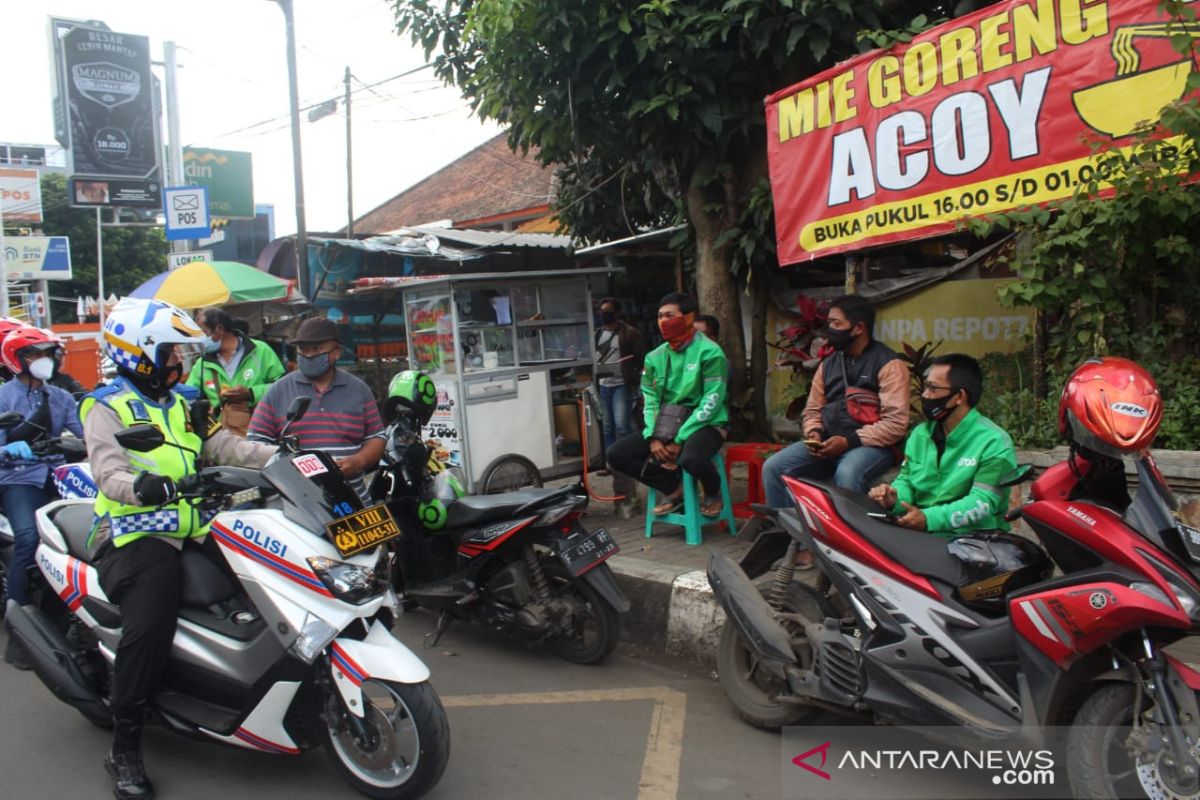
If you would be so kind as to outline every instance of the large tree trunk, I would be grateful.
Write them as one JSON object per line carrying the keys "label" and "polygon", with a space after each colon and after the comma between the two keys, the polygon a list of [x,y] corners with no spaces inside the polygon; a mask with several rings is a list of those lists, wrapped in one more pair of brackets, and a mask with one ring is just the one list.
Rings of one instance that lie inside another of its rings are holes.
{"label": "large tree trunk", "polygon": [[[721,323],[720,342],[731,365],[729,392],[730,408],[741,407],[744,398],[746,383],[746,353],[741,310],[736,279],[731,271],[731,249],[729,244],[716,247],[717,238],[733,224],[737,217],[730,198],[719,181],[705,184],[694,176],[687,189],[687,203],[689,218],[695,232],[696,250],[696,283],[700,312],[716,316]],[[713,205],[718,209],[714,214]]]}
{"label": "large tree trunk", "polygon": [[767,406],[767,386],[769,369],[767,339],[768,314],[770,299],[770,286],[767,274],[770,267],[760,262],[751,275],[751,289],[753,300],[753,314],[750,332],[751,352],[750,365],[751,387],[753,391],[753,432],[755,440],[768,441],[772,439]]}

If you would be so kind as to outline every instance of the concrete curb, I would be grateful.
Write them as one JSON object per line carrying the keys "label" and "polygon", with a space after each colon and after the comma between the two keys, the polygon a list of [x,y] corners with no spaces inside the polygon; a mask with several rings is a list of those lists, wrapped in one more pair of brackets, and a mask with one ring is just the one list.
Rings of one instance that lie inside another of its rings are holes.
{"label": "concrete curb", "polygon": [[716,648],[725,618],[724,612],[716,601],[703,570],[686,570],[635,557],[617,555],[608,561],[631,604],[631,610],[622,617],[622,639],[651,652],[665,654],[707,666],[715,666]]}

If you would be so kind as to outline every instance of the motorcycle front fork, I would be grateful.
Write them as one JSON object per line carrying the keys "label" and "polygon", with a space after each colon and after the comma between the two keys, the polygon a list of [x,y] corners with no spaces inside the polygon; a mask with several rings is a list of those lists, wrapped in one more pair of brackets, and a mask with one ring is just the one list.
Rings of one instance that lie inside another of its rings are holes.
{"label": "motorcycle front fork", "polygon": [[[1144,653],[1151,678],[1151,689],[1156,707],[1161,711],[1162,723],[1166,730],[1172,757],[1175,762],[1186,776],[1193,778],[1197,775],[1196,761],[1189,747],[1181,723],[1175,701],[1168,686],[1167,666],[1164,658],[1154,647],[1144,628],[1141,632]],[[1135,715],[1140,712],[1135,706]]]}

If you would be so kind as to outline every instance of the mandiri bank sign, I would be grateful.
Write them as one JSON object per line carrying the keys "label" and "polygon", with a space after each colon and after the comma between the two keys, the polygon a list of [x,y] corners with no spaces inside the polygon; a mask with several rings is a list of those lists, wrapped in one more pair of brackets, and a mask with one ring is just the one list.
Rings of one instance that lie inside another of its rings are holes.
{"label": "mandiri bank sign", "polygon": [[1198,35],[1171,24],[1152,0],[1008,0],[932,28],[906,44],[866,53],[766,98],[769,168],[775,203],[779,261],[788,264],[866,247],[947,233],[961,219],[1069,197],[1080,184],[1103,178],[1117,156],[1096,157],[1089,142],[1105,142],[1124,148],[1141,124],[1157,120],[1164,106],[1188,95],[1188,78],[1198,65],[1170,47],[1171,34]]}

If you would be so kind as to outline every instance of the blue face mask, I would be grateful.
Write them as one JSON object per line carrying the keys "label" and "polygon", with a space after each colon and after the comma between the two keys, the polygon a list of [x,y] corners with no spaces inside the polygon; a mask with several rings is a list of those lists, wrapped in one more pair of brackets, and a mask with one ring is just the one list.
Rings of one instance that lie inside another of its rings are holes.
{"label": "blue face mask", "polygon": [[207,338],[203,345],[203,351],[205,355],[211,355],[216,353],[219,351],[221,344],[221,338]]}

